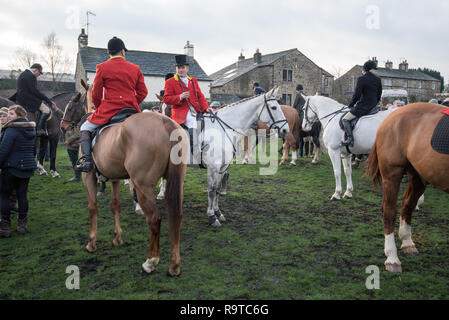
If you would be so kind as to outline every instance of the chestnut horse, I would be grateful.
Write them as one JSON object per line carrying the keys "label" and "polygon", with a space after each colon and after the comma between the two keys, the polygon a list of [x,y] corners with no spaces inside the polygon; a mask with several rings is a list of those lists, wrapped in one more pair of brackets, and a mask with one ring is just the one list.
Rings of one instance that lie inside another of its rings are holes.
{"label": "chestnut horse", "polygon": [[367,161],[368,165],[367,172],[376,185],[382,184],[383,192],[383,199],[382,204],[385,240],[385,253],[387,257],[385,264],[386,270],[393,272],[402,272],[402,266],[397,254],[394,233],[395,222],[397,211],[396,206],[401,180],[405,171],[408,175],[409,179],[408,187],[403,196],[399,233],[402,243],[401,249],[407,254],[417,254],[418,250],[412,240],[411,225],[412,213],[426,187],[426,182],[444,191],[449,194],[449,155],[436,152],[431,145],[431,141],[434,130],[440,120],[444,116],[441,111],[447,108],[438,105],[425,103],[415,103],[398,109],[387,117],[378,128],[375,143]]}
{"label": "chestnut horse", "polygon": [[[156,113],[149,112],[131,115],[124,122],[104,129],[98,138],[92,151],[92,155],[95,165],[91,171],[83,174],[83,181],[87,190],[90,221],[90,228],[89,241],[86,248],[90,253],[96,251],[98,210],[97,203],[97,172],[111,180],[112,191],[111,206],[115,222],[113,245],[117,246],[123,244],[120,223],[120,202],[119,198],[120,180],[130,178],[136,190],[138,200],[146,216],[146,220],[150,233],[150,242],[148,258],[141,268],[147,273],[154,271],[160,260],[159,240],[160,236],[161,216],[157,208],[154,196],[154,191],[157,181],[162,177],[167,178],[167,204],[169,231],[169,236],[172,247],[172,253],[168,273],[172,276],[180,275],[180,236],[182,225],[183,186],[186,172],[186,168],[189,146],[189,139],[183,129],[173,121],[166,117]],[[83,114],[78,110],[85,107],[89,113],[93,109],[91,89],[86,86],[87,94],[87,99],[77,97],[68,104],[61,124],[61,128],[66,128],[72,123],[77,123],[81,120],[74,118],[75,114]],[[171,137],[181,137],[180,141]]]}

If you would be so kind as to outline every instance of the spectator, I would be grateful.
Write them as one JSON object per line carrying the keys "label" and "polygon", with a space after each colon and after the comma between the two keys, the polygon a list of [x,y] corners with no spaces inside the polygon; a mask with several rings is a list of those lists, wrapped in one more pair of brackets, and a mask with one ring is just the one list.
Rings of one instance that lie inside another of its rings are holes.
{"label": "spectator", "polygon": [[1,208],[0,237],[9,237],[11,234],[10,204],[9,199],[15,189],[19,204],[18,206],[19,210],[17,232],[24,233],[27,231],[28,207],[27,193],[29,181],[34,172],[37,167],[35,160],[36,130],[34,122],[29,122],[26,117],[27,113],[25,109],[18,105],[14,105],[9,108],[8,115],[8,123],[5,125],[0,144],[0,166],[2,170],[1,175],[2,186],[1,189]]}
{"label": "spectator", "polygon": [[381,109],[383,111],[387,110],[392,107],[392,104],[388,103],[390,104],[385,105],[387,106],[382,106]]}
{"label": "spectator", "polygon": [[79,125],[74,125],[72,124],[67,130],[65,134],[65,143],[67,147],[67,151],[72,164],[72,168],[73,168],[75,176],[70,179],[69,178],[69,182],[79,182],[81,177],[81,172],[76,169],[76,164],[78,160],[78,156],[81,136],[80,131]]}
{"label": "spectator", "polygon": [[258,95],[266,93],[266,90],[264,88],[260,87],[259,83],[258,82],[254,82],[253,86],[254,94],[254,95]]}
{"label": "spectator", "polygon": [[434,104],[438,104],[438,100],[436,99],[431,99],[428,103]]}
{"label": "spectator", "polygon": [[395,100],[393,103],[393,107],[396,108],[402,107],[401,106],[401,100]]}
{"label": "spectator", "polygon": [[1,130],[8,120],[7,119],[8,113],[3,110],[0,110],[0,132]]}

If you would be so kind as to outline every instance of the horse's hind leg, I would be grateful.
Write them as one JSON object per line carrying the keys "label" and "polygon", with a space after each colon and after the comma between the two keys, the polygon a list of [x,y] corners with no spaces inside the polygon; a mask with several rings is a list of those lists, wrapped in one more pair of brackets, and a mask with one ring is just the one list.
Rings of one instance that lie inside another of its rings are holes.
{"label": "horse's hind leg", "polygon": [[160,250],[159,243],[160,235],[161,217],[157,208],[155,199],[153,195],[154,189],[150,187],[138,185],[136,184],[135,186],[139,203],[144,211],[146,219],[150,234],[150,243],[149,250],[146,262],[141,266],[146,273],[150,273],[154,271],[160,260]]}
{"label": "horse's hind leg", "polygon": [[118,246],[123,244],[123,241],[121,236],[122,232],[122,230],[120,226],[120,213],[121,209],[120,198],[119,199],[120,193],[120,180],[116,180],[118,181],[112,181],[111,184],[111,200],[110,205],[112,213],[113,211],[114,217],[114,224],[115,222],[114,232],[115,236],[112,242],[114,246]]}
{"label": "horse's hind leg", "polygon": [[89,241],[86,247],[87,251],[92,252],[96,251],[97,231],[97,224],[98,210],[96,193],[97,183],[96,175],[95,170],[91,170],[91,171],[82,175],[84,184],[86,188],[88,196],[88,209],[90,221],[90,226]]}
{"label": "horse's hind leg", "polygon": [[283,149],[283,155],[281,160],[280,165],[284,165],[288,161],[289,151],[290,149],[287,141],[285,141],[282,147]]}
{"label": "horse's hind leg", "polygon": [[344,171],[346,178],[347,188],[345,193],[343,197],[349,199],[353,197],[352,191],[353,192],[352,174],[351,155],[349,155],[342,158],[343,165]]}
{"label": "horse's hind leg", "polygon": [[404,192],[402,207],[400,222],[399,236],[402,240],[402,244],[401,248],[404,253],[414,254],[418,252],[414,243],[412,240],[411,225],[412,214],[418,202],[418,200],[422,195],[426,187],[425,185],[414,169],[412,172],[409,172],[409,182],[408,187],[405,193]]}
{"label": "horse's hind leg", "polygon": [[402,272],[401,263],[397,255],[397,248],[395,242],[394,229],[397,210],[396,204],[400,185],[403,174],[403,169],[400,167],[389,167],[388,170],[391,171],[384,174],[382,172],[383,200],[382,206],[383,212],[383,216],[385,240],[385,254],[387,258],[385,262],[386,271],[394,272]]}
{"label": "horse's hind leg", "polygon": [[[207,214],[209,218],[209,224],[215,227],[221,227],[221,222],[216,218],[223,215],[219,210],[218,205],[218,197],[220,185],[221,181],[218,169],[208,165],[207,171],[208,187],[208,205]],[[223,216],[222,220],[225,217]]]}

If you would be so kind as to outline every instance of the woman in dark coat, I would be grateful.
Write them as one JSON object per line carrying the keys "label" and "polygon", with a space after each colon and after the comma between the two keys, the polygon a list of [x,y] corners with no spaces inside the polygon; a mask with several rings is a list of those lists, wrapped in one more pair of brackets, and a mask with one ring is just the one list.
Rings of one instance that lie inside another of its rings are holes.
{"label": "woman in dark coat", "polygon": [[1,191],[1,208],[0,237],[9,237],[11,233],[10,204],[9,199],[11,194],[15,189],[18,201],[18,232],[23,233],[27,231],[26,226],[28,215],[28,205],[27,194],[29,181],[34,172],[37,167],[35,160],[36,140],[36,134],[35,123],[27,121],[25,109],[18,105],[14,105],[9,108],[8,115],[8,121],[4,128],[0,141],[0,157],[1,179],[2,184]]}

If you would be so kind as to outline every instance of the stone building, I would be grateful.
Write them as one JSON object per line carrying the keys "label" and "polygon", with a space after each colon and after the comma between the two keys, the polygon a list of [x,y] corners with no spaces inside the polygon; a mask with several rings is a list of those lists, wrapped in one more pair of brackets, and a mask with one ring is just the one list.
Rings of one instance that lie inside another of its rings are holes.
{"label": "stone building", "polygon": [[[375,72],[382,80],[383,89],[402,89],[407,91],[410,102],[426,102],[433,98],[436,94],[440,92],[441,81],[419,71],[410,69],[407,60],[403,60],[398,69],[393,69],[393,62],[389,61],[385,62],[385,67],[379,67]],[[348,104],[353,96],[358,77],[362,75],[363,66],[357,65],[339,78],[335,80],[332,98],[344,104]],[[376,62],[378,58],[373,58]]]}
{"label": "stone building", "polygon": [[210,75],[210,77],[213,81],[211,85],[211,100],[217,100],[223,103],[229,103],[253,95],[253,83],[258,82],[264,89],[268,90],[276,86],[280,85],[280,98],[288,105],[292,105],[295,98],[297,84],[302,84],[304,88],[304,92],[309,95],[314,95],[317,93],[327,96],[331,95],[333,86],[334,78],[330,73],[318,66],[297,49],[293,49],[285,51],[264,55],[257,49],[252,58],[246,59],[241,53],[236,62]]}
{"label": "stone building", "polygon": [[[155,94],[159,94],[164,88],[166,73],[175,73],[175,56],[182,53],[175,54],[130,50],[126,52],[126,59],[134,64],[139,65],[144,76],[148,92],[145,102],[157,101]],[[80,80],[82,79],[90,84],[93,82],[96,71],[96,65],[101,63],[109,59],[106,48],[96,48],[88,46],[88,37],[83,28],[78,38],[78,49],[75,78],[77,91],[82,91]],[[194,58],[194,46],[188,41],[184,48],[184,54],[188,55],[187,60],[190,65],[190,70],[189,74],[197,79],[201,90],[207,99],[211,98],[209,93],[211,80]]]}

